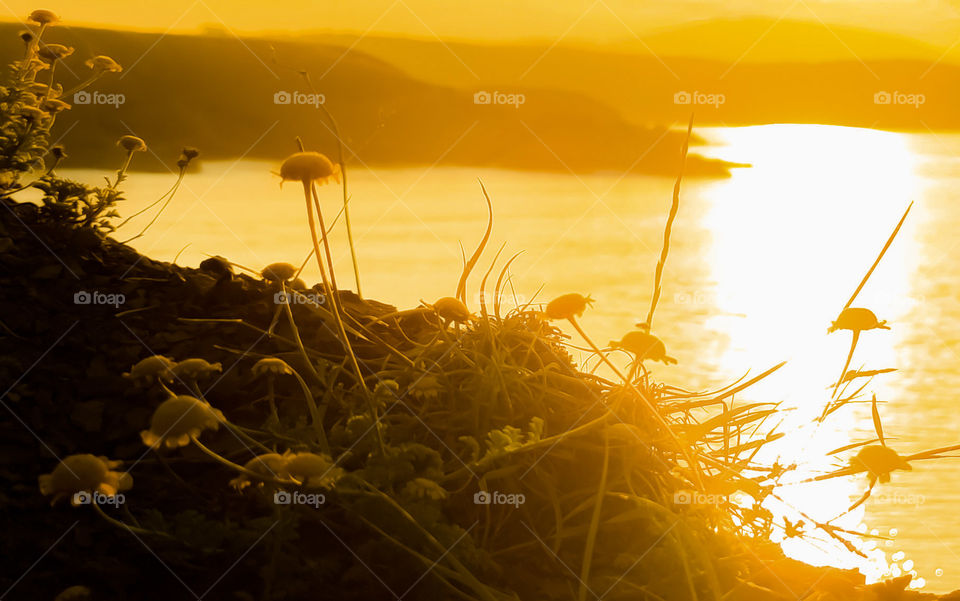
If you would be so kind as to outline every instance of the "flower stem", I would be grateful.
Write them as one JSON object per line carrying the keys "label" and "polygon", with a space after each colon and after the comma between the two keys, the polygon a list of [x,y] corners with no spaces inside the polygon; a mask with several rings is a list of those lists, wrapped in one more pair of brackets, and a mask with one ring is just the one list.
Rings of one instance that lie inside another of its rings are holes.
{"label": "flower stem", "polygon": [[831,407],[834,397],[836,397],[838,389],[843,381],[852,359],[860,334],[860,330],[853,330],[851,344],[845,363],[831,395],[830,402],[824,410],[824,412],[819,420],[821,423],[830,412]]}
{"label": "flower stem", "polygon": [[323,245],[328,267],[332,289],[331,294],[335,293],[338,289],[329,241],[322,214],[322,211],[316,187],[315,185],[311,184],[311,190],[313,203],[316,209],[317,213],[318,228]]}
{"label": "flower stem", "polygon": [[159,536],[165,538],[172,539],[173,537],[166,533],[154,530],[150,530],[130,525],[120,520],[115,519],[104,512],[98,503],[92,503],[95,510],[102,519],[116,527],[127,530],[135,534],[151,536]]}
{"label": "flower stem", "polygon": [[255,430],[244,428],[242,427],[224,420],[222,423],[242,440],[258,448],[265,453],[269,453],[273,451],[247,433],[247,431],[262,434],[262,433]]}
{"label": "flower stem", "polygon": [[[352,230],[349,209],[349,202],[347,180],[347,172],[343,156],[343,151],[344,145],[340,135],[337,123],[324,104],[319,104],[321,109],[331,125],[332,131],[338,143],[338,163],[342,180],[343,210],[349,246],[350,250],[358,296],[362,297],[359,267],[352,234]],[[312,91],[314,91],[313,85],[308,73],[304,73],[305,78]]]}
{"label": "flower stem", "polygon": [[147,225],[135,236],[121,243],[126,244],[144,235],[147,230],[154,224],[169,204],[178,190],[184,178],[186,167],[182,167],[174,184],[168,191],[155,201],[143,209],[132,215],[119,224],[115,229],[118,229],[129,222],[132,219],[150,209],[158,203],[163,202],[163,204]]}
{"label": "flower stem", "polygon": [[127,170],[131,162],[133,154],[133,151],[128,151],[127,155],[123,164],[119,171],[118,169],[116,180],[109,186],[108,190],[116,190],[119,185],[125,177],[126,170]]}
{"label": "flower stem", "polygon": [[[295,370],[291,370],[300,385],[304,395],[314,428],[316,430],[319,443],[324,451],[329,453],[329,446],[324,429],[322,424],[323,414],[319,411],[309,387],[306,382]],[[304,347],[294,320],[293,314],[288,302],[285,301],[282,306],[286,313],[291,326],[294,338],[308,367],[315,378],[320,381],[319,375],[313,367],[310,359]]]}
{"label": "flower stem", "polygon": [[68,98],[73,94],[87,87],[98,79],[102,76],[103,72],[99,72],[101,73],[93,75],[84,81],[78,84],[66,91],[61,94],[61,98]]}
{"label": "flower stem", "polygon": [[[360,386],[367,400],[371,419],[376,428],[377,437],[380,449],[385,449],[381,431],[378,425],[379,420],[373,398],[364,380],[363,373],[346,333],[337,292],[328,280],[321,256],[320,247],[317,235],[317,229],[313,217],[313,203],[311,203],[311,192],[316,200],[316,191],[309,180],[304,179],[303,184],[312,241],[314,246],[315,255],[325,287],[328,292],[333,306],[332,310],[337,325],[339,337],[355,372]],[[319,205],[317,201],[317,207],[319,212]],[[324,241],[326,244],[326,238],[324,234]]]}
{"label": "flower stem", "polygon": [[268,390],[267,395],[270,411],[271,419],[273,423],[279,423],[279,418],[276,407],[275,398],[275,393],[274,376],[271,375],[267,381]]}
{"label": "flower stem", "polygon": [[323,425],[323,417],[326,411],[326,405],[324,404],[322,410],[318,407],[306,382],[294,369],[293,375],[301,387],[303,393],[315,428],[318,436],[321,447],[324,453],[330,454],[330,449]]}
{"label": "flower stem", "polygon": [[298,483],[291,480],[285,480],[277,478],[266,477],[262,474],[248,469],[227,459],[204,445],[198,439],[194,434],[190,439],[197,447],[201,451],[218,462],[236,471],[255,478],[259,481],[265,481],[277,484],[284,484],[289,485]]}
{"label": "flower stem", "polygon": [[589,588],[587,583],[589,579],[597,536],[599,530],[603,500],[606,494],[609,464],[609,429],[603,429],[603,460],[597,494],[587,533],[581,567],[581,573],[578,579],[580,584],[577,597],[578,601],[586,601],[587,592]]}

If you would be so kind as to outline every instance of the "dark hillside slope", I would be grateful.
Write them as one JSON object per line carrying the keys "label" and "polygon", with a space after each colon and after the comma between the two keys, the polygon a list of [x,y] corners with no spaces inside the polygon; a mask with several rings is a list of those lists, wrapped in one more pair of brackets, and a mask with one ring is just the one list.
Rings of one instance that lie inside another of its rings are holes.
{"label": "dark hillside slope", "polygon": [[[132,131],[147,141],[153,154],[172,164],[183,144],[196,145],[207,159],[264,158],[279,160],[294,150],[294,138],[300,135],[309,148],[334,154],[334,136],[317,106],[302,103],[312,91],[298,71],[308,70],[327,107],[338,121],[349,150],[358,162],[371,165],[471,165],[547,171],[676,173],[683,134],[662,128],[631,125],[604,104],[577,93],[530,87],[515,90],[524,95],[523,105],[475,104],[476,88],[464,89],[422,82],[382,60],[334,46],[303,42],[274,42],[217,37],[160,35],[100,30],[54,28],[49,40],[75,46],[78,52],[65,63],[78,80],[87,76],[83,60],[97,54],[109,54],[125,67],[124,73],[103,78],[91,87],[91,103],[83,104],[68,98],[75,106],[58,117],[57,128],[71,155],[69,166],[115,167],[118,156],[112,145],[118,136]],[[725,175],[724,164],[692,157],[688,171],[692,175]],[[13,26],[0,26],[0,51],[11,57],[21,53]],[[122,94],[124,102],[118,106],[94,103],[105,94]],[[137,159],[138,168],[161,168],[156,161]]]}

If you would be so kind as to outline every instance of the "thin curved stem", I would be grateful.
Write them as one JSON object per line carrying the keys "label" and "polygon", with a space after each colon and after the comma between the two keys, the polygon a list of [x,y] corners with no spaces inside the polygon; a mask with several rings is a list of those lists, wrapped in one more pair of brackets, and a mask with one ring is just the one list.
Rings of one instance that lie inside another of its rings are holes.
{"label": "thin curved stem", "polygon": [[181,174],[170,194],[164,203],[153,217],[138,234],[122,242],[122,244],[127,244],[143,236],[152,225],[156,222],[172,200],[178,189],[183,178],[183,172],[181,169]]}
{"label": "thin curved stem", "polygon": [[269,405],[271,421],[274,423],[279,423],[279,418],[276,407],[275,396],[275,375],[269,375],[267,382],[267,398]]}
{"label": "thin curved stem", "polygon": [[171,476],[188,490],[195,494],[201,492],[196,488],[185,480],[175,471],[170,463],[162,453],[155,453],[160,463]]}
{"label": "thin curved stem", "polygon": [[321,256],[320,247],[317,235],[317,228],[313,218],[313,203],[311,203],[311,190],[315,199],[316,193],[310,181],[305,179],[303,185],[308,214],[308,218],[314,250],[314,255],[321,271],[321,276],[333,306],[332,310],[337,326],[340,339],[355,372],[360,386],[367,400],[371,419],[375,427],[378,441],[381,451],[385,449],[381,431],[378,424],[379,420],[373,398],[364,380],[361,368],[347,336],[342,317],[338,295],[336,289],[332,287],[327,277]]}
{"label": "thin curved stem", "polygon": [[258,448],[262,451],[268,453],[273,451],[260,442],[253,438],[247,433],[247,429],[236,425],[226,421],[221,422],[242,440]]}
{"label": "thin curved stem", "polygon": [[305,364],[311,375],[317,380],[321,379],[319,375],[316,371],[299,334],[299,330],[295,322],[288,300],[288,293],[284,284],[282,288],[284,295],[284,301],[278,309],[284,311],[287,317],[291,327],[294,342],[304,360]]}
{"label": "thin curved stem", "polygon": [[133,151],[128,151],[126,158],[123,164],[117,174],[116,180],[109,187],[110,190],[116,190],[119,185],[124,178],[127,170],[131,162],[133,154]]}
{"label": "thin curved stem", "polygon": [[317,212],[317,220],[327,262],[332,290],[334,294],[338,289],[329,241],[323,218],[322,211],[318,195],[316,186],[311,183],[312,200]]}
{"label": "thin curved stem", "polygon": [[[342,180],[343,211],[356,284],[358,296],[362,297],[359,267],[352,234],[352,230],[349,209],[349,202],[347,180],[347,172],[343,156],[344,145],[340,135],[337,123],[324,104],[319,104],[321,109],[331,125],[332,131],[338,143],[338,163]],[[304,73],[304,77],[313,92],[314,90],[313,85],[308,73]]]}
{"label": "thin curved stem", "polygon": [[655,276],[654,287],[651,299],[651,303],[644,329],[648,332],[652,329],[654,313],[662,291],[661,287],[663,271],[668,255],[670,247],[670,240],[673,224],[679,210],[680,194],[680,188],[687,157],[692,131],[694,116],[691,114],[681,155],[680,169],[674,187],[671,208],[665,226],[660,257],[655,270]]}
{"label": "thin curved stem", "polygon": [[196,446],[202,452],[218,462],[234,470],[261,481],[271,482],[276,484],[287,485],[298,485],[298,482],[291,480],[285,480],[274,477],[266,477],[262,474],[252,471],[229,460],[202,444],[195,435],[191,435],[191,440]]}
{"label": "thin curved stem", "polygon": [[844,310],[850,307],[855,300],[859,293],[865,285],[882,259],[885,253],[893,242],[906,219],[914,203],[911,201],[900,220],[894,229],[873,263],[845,305]]}
{"label": "thin curved stem", "polygon": [[603,459],[597,495],[588,529],[581,566],[581,573],[579,578],[578,601],[586,601],[587,592],[589,588],[588,584],[596,540],[600,525],[603,500],[606,494],[609,465],[609,430],[604,428],[602,436],[604,441],[603,450]]}
{"label": "thin curved stem", "polygon": [[326,404],[323,405],[322,410],[318,407],[306,382],[294,369],[291,374],[294,376],[301,388],[306,402],[323,451],[330,455],[330,449],[323,425],[323,420],[326,410]]}
{"label": "thin curved stem", "polygon": [[61,159],[55,157],[49,168],[40,176],[26,184],[14,189],[4,192],[0,197],[1,198],[7,198],[15,194],[33,186],[34,183],[41,180],[51,174],[55,168],[59,165]]}
{"label": "thin curved stem", "polygon": [[104,75],[104,71],[100,71],[100,72],[93,75],[86,80],[64,92],[60,95],[62,98],[66,98],[79,91],[87,87],[96,81]]}
{"label": "thin curved stem", "polygon": [[317,230],[314,220],[313,213],[314,206],[312,202],[311,191],[311,183],[307,180],[303,180],[303,185],[309,225],[314,252],[313,255],[316,259],[320,272],[322,281],[327,292],[332,296],[333,290],[331,287],[322,258]]}
{"label": "thin curved stem", "polygon": [[157,382],[163,391],[164,390],[171,398],[178,395],[172,391],[166,384],[163,380],[158,378]]}
{"label": "thin curved stem", "polygon": [[41,105],[49,99],[52,88],[55,82],[55,74],[57,65],[60,60],[54,60],[51,65],[49,73],[49,83],[47,84],[47,88],[41,101]]}
{"label": "thin curved stem", "polygon": [[[312,394],[305,380],[294,369],[292,372],[302,389],[314,428],[317,432],[318,440],[325,452],[329,452],[329,446],[323,426],[322,422],[323,414],[319,411]],[[291,326],[294,338],[308,367],[313,377],[318,380],[322,380],[321,379],[312,364],[300,337],[298,328],[296,326],[293,314],[285,295],[283,306]]]}
{"label": "thin curved stem", "polygon": [[166,533],[154,530],[150,530],[135,526],[130,525],[120,520],[115,519],[104,512],[98,503],[91,503],[99,516],[107,522],[114,526],[131,532],[135,534],[153,536],[159,536],[164,538],[173,539],[173,537]]}
{"label": "thin curved stem", "polygon": [[[181,168],[178,178],[170,189],[156,200],[144,208],[131,215],[118,225],[117,225],[115,229],[119,229],[135,218],[147,211],[161,202],[169,195],[171,195],[176,192],[184,176],[184,172],[185,168]],[[161,208],[161,213],[163,209]]]}
{"label": "thin curved stem", "polygon": [[276,522],[279,526],[273,534],[273,538],[270,556],[270,560],[267,566],[264,579],[263,601],[269,601],[272,597],[271,593],[275,577],[278,560],[283,539],[282,534],[283,523],[286,505],[274,503],[273,506],[274,515]]}
{"label": "thin curved stem", "polygon": [[859,339],[860,334],[860,330],[853,330],[851,344],[845,363],[831,395],[830,401],[824,411],[824,412],[819,421],[822,422],[824,418],[828,415],[831,405],[846,374]]}

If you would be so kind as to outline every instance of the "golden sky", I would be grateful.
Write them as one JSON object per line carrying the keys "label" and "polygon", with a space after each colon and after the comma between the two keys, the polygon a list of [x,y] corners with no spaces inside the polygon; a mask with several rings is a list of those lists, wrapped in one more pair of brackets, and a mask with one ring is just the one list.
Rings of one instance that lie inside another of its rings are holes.
{"label": "golden sky", "polygon": [[21,19],[35,8],[51,8],[69,23],[166,31],[196,31],[208,28],[225,28],[235,33],[336,31],[452,39],[521,39],[562,40],[569,42],[630,43],[650,31],[694,21],[718,18],[762,17],[807,20],[897,33],[946,48],[960,41],[960,0],[480,0],[285,0],[266,2],[259,0],[171,0],[159,1],[78,0],[41,2],[14,0],[0,0],[0,17],[9,20]]}

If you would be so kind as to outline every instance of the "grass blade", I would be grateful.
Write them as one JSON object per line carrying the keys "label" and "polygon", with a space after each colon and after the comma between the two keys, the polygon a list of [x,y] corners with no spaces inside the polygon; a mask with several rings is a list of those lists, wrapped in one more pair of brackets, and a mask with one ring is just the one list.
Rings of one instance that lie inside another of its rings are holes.
{"label": "grass blade", "polygon": [[465,304],[467,303],[466,292],[466,288],[467,278],[478,261],[485,247],[488,242],[492,231],[493,219],[492,203],[483,185],[482,181],[480,181],[480,186],[487,204],[488,212],[488,221],[486,231],[477,248],[469,260],[464,266],[457,288],[455,296]]}
{"label": "grass blade", "polygon": [[885,253],[893,242],[911,209],[914,203],[911,201],[900,220],[894,229],[884,246],[852,295],[844,306],[844,310],[850,307],[882,259]]}
{"label": "grass blade", "polygon": [[679,193],[691,136],[693,123],[693,115],[691,115],[681,155],[680,169],[674,186],[672,203],[664,231],[664,238],[660,258],[656,267],[654,288],[649,312],[645,324],[645,329],[649,331],[652,327],[653,316],[661,294],[662,275],[669,251],[669,244],[673,223],[679,210]]}

